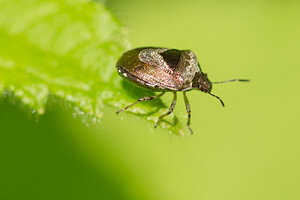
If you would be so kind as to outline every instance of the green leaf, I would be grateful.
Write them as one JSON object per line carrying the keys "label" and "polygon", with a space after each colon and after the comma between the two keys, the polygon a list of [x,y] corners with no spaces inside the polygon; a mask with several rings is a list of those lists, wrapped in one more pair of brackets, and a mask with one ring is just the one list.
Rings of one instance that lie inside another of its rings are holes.
{"label": "green leaf", "polygon": [[[89,119],[85,123],[99,123],[104,114],[102,109],[107,106],[117,110],[136,101],[140,97],[154,95],[153,92],[138,88],[124,81],[116,72],[115,64],[120,55],[130,46],[126,38],[127,29],[99,2],[94,2],[86,0],[70,0],[66,1],[54,0],[43,1],[35,0],[1,0],[0,5],[0,90],[5,94],[10,93],[23,104],[29,107],[33,113],[40,115],[44,113],[50,96],[72,105],[75,114]],[[154,100],[150,103],[146,102],[136,106],[126,112],[148,120],[152,127],[159,116],[167,111],[167,106],[160,100]],[[162,121],[161,126],[174,133],[183,133],[175,116],[171,115],[168,120]]]}

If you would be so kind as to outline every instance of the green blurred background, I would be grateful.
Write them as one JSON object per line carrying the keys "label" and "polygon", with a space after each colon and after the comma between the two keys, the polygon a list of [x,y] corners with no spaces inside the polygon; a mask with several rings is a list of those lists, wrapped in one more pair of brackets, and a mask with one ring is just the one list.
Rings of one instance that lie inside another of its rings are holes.
{"label": "green blurred background", "polygon": [[[59,105],[49,106],[48,111],[38,122],[27,118],[24,112],[7,100],[2,100],[0,104],[1,133],[0,138],[0,199],[185,199],[231,199],[300,199],[299,122],[299,95],[297,89],[299,85],[300,48],[300,3],[296,1],[230,1],[154,0],[150,1],[140,0],[110,0],[105,3],[129,28],[132,47],[149,46],[157,46],[182,49],[191,49],[197,55],[203,70],[212,81],[226,80],[233,78],[251,78],[251,83],[233,83],[214,86],[213,93],[223,98],[227,107],[223,108],[217,100],[207,95],[194,91],[188,93],[192,110],[192,125],[195,135],[184,137],[172,135],[160,128],[156,130],[149,128],[145,121],[136,120],[134,116],[124,113],[116,117],[115,111],[106,107],[103,122],[98,129],[83,126],[78,119],[72,118],[72,114]],[[186,115],[183,99],[180,93],[175,111],[182,121],[186,122]],[[173,95],[169,94],[162,98],[168,106]]]}

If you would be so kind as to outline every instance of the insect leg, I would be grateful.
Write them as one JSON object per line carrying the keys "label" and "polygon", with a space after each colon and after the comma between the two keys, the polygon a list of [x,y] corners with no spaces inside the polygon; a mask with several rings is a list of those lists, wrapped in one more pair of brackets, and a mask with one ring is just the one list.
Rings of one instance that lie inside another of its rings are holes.
{"label": "insect leg", "polygon": [[126,110],[131,107],[142,101],[146,101],[159,98],[160,97],[164,94],[166,93],[164,92],[163,92],[160,94],[155,96],[143,97],[139,99],[139,100],[134,103],[129,105],[122,109],[116,112],[116,114],[117,114],[125,110]]}
{"label": "insect leg", "polygon": [[187,113],[188,113],[188,117],[187,126],[191,133],[192,135],[193,133],[193,132],[191,128],[190,127],[191,112],[190,105],[188,99],[186,95],[186,92],[183,92],[184,99],[186,107]]}
{"label": "insect leg", "polygon": [[160,116],[158,120],[155,125],[155,129],[156,128],[161,119],[168,115],[172,113],[176,104],[177,95],[176,92],[173,92],[174,95],[171,106],[170,107],[168,112]]}

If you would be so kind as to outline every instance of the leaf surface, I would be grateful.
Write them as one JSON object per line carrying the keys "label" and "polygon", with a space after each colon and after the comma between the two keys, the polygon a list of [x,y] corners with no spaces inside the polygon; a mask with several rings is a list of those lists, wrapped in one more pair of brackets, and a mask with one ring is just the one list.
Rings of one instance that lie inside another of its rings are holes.
{"label": "leaf surface", "polygon": [[[74,111],[74,115],[80,115],[88,119],[85,123],[99,123],[104,114],[103,110],[104,106],[112,107],[116,111],[144,96],[155,95],[150,91],[145,91],[126,82],[117,74],[115,67],[116,61],[129,46],[126,36],[127,30],[101,3],[84,0],[70,0],[66,1],[54,0],[43,1],[33,0],[1,0],[0,5],[0,89],[4,94],[10,93],[23,104],[39,115],[44,113],[49,98],[49,94],[71,105]],[[145,103],[135,106],[127,112],[149,121],[153,126],[159,115],[167,111],[167,106],[160,100],[154,100],[153,102]],[[182,132],[176,118],[173,114],[168,120],[162,121],[161,126],[174,133]]]}

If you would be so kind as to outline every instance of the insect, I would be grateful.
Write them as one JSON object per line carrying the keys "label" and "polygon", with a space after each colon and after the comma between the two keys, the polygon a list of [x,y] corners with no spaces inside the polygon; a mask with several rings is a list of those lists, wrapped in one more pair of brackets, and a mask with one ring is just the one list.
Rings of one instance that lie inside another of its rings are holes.
{"label": "insect", "polygon": [[143,101],[147,101],[159,98],[167,92],[173,92],[173,99],[169,110],[164,114],[159,117],[155,125],[156,128],[161,119],[172,113],[176,104],[177,94],[178,91],[182,91],[188,117],[187,126],[191,133],[193,132],[190,126],[191,114],[190,104],[187,97],[186,92],[194,89],[199,90],[212,96],[220,100],[223,107],[224,104],[221,98],[211,93],[212,88],[212,84],[239,81],[250,81],[246,79],[235,79],[217,82],[212,82],[208,79],[207,74],[202,72],[200,65],[194,53],[189,50],[182,50],[152,47],[142,47],[140,48],[133,49],[124,53],[118,61],[116,65],[118,72],[121,76],[137,85],[154,91],[161,92],[160,94],[153,96],[142,97],[135,102],[118,111],[117,114]]}

